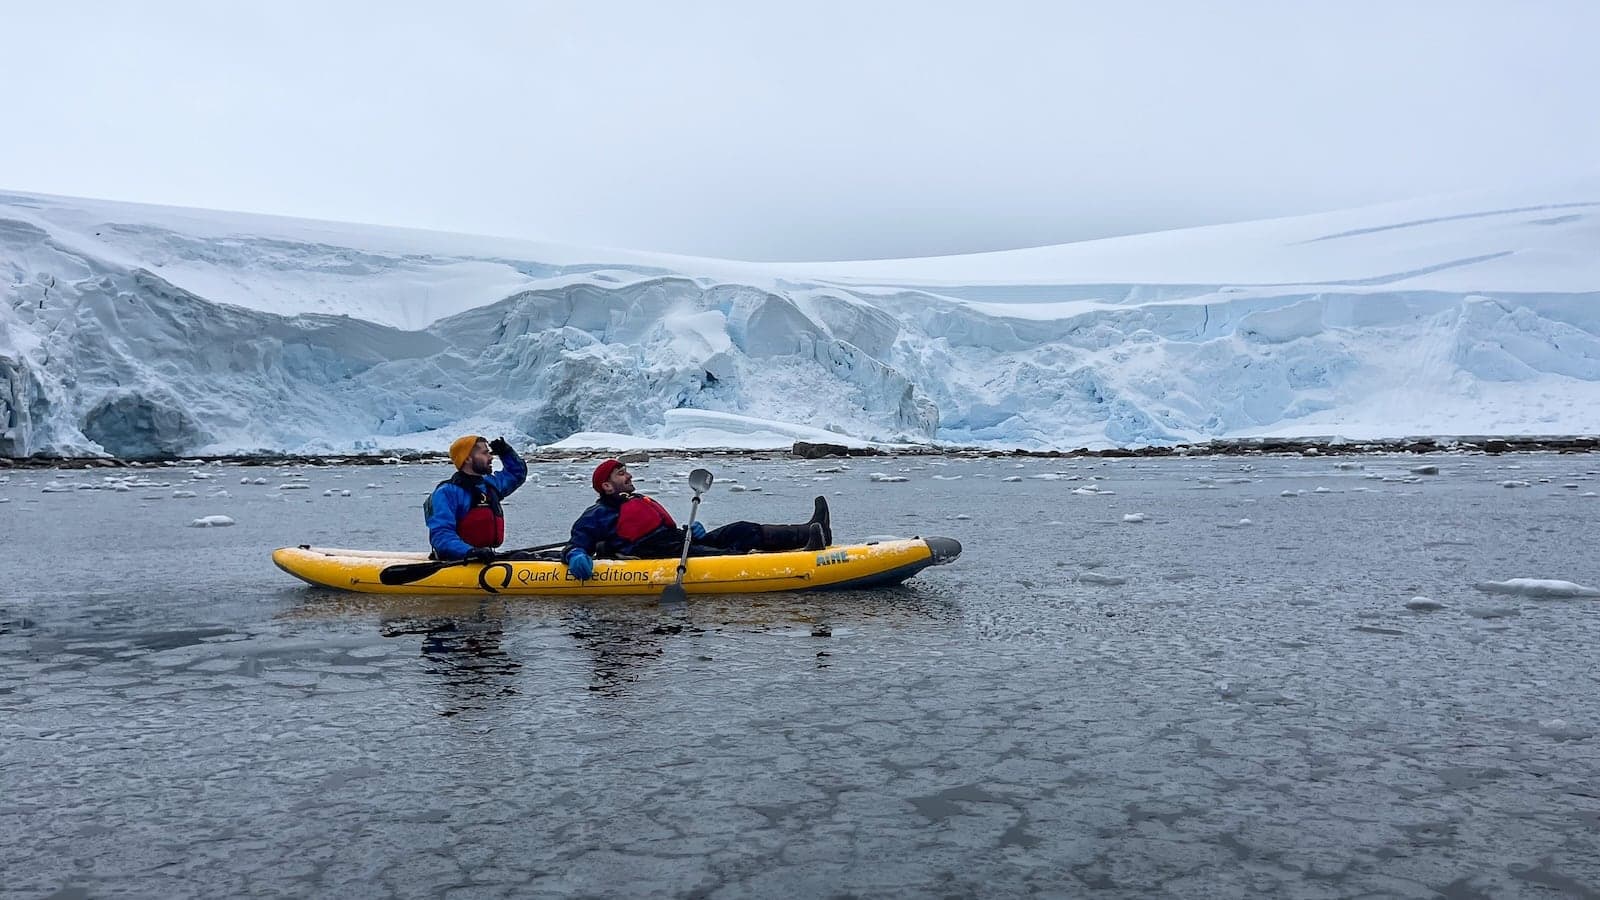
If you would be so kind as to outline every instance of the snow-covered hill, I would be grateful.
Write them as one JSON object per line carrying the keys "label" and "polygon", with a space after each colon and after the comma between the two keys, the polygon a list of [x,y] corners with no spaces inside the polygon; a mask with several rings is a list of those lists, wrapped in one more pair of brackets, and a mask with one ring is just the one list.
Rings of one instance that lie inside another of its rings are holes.
{"label": "snow-covered hill", "polygon": [[1145,444],[1244,436],[1600,433],[1600,178],[1533,191],[1434,199],[1328,214],[970,256],[868,262],[759,264],[0,192],[0,455],[111,453],[126,456],[266,450],[315,452],[408,447],[439,450],[464,429],[544,443],[771,446],[800,435],[835,433],[857,440],[1061,447]]}

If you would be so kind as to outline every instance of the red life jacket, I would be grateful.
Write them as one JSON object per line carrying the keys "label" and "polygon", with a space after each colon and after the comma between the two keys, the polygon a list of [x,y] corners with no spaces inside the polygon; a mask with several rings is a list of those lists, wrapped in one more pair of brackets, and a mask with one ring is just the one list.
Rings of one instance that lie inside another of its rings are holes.
{"label": "red life jacket", "polygon": [[[452,483],[468,492],[472,499],[470,508],[457,519],[456,526],[457,534],[464,542],[476,548],[491,548],[501,546],[505,537],[505,523],[503,509],[497,492],[480,478],[459,473],[441,484]],[[431,518],[431,494],[425,506],[425,514]]]}
{"label": "red life jacket", "polygon": [[661,527],[676,527],[673,519],[664,507],[652,498],[642,495],[632,495],[622,501],[618,510],[619,514],[616,529],[617,536],[625,542],[630,543],[638,541]]}

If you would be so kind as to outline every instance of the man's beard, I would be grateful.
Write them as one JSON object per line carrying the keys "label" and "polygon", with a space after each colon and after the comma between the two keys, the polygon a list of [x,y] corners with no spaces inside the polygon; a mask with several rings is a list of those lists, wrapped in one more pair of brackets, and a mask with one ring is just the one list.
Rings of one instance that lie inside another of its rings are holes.
{"label": "man's beard", "polygon": [[493,465],[492,460],[485,460],[481,462],[477,461],[473,461],[471,465],[472,470],[472,474],[483,476],[491,474]]}

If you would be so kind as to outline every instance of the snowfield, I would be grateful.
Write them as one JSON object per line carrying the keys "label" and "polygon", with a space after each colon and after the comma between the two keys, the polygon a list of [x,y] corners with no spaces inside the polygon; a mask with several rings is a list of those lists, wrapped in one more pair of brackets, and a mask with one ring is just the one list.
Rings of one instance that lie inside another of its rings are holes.
{"label": "snowfield", "polygon": [[1590,434],[1600,429],[1600,178],[1528,191],[1441,198],[1312,216],[1186,230],[1016,251],[914,260],[765,264],[574,248],[513,240],[0,192],[0,456],[112,454],[125,457],[265,451],[354,452],[384,448],[442,449],[460,432],[503,434],[515,442],[576,447],[777,447],[798,439],[847,443],[944,443],[1033,448],[1158,444],[1234,437]]}

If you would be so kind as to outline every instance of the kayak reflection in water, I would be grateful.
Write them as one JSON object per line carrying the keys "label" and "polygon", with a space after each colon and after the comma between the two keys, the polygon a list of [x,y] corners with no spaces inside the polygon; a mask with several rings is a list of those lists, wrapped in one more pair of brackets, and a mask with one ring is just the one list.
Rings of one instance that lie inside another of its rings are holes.
{"label": "kayak reflection in water", "polygon": [[523,664],[509,656],[503,648],[506,621],[481,609],[476,617],[431,618],[423,621],[399,620],[384,623],[382,631],[387,638],[421,634],[420,651],[425,662],[424,671],[438,677],[445,690],[440,716],[450,717],[466,711],[488,709],[497,701],[518,695],[514,680]]}
{"label": "kayak reflection in water", "polygon": [[[526,665],[504,649],[509,613],[501,604],[485,602],[474,615],[392,619],[382,624],[382,634],[389,639],[418,635],[424,672],[435,677],[444,690],[439,715],[449,718],[470,711],[487,711],[523,693],[516,687]],[[565,611],[560,617],[564,629],[589,656],[589,691],[604,697],[622,696],[640,677],[643,668],[661,656],[665,637],[701,631],[688,623],[628,620],[581,607]],[[542,691],[550,685],[542,676],[536,676]]]}

